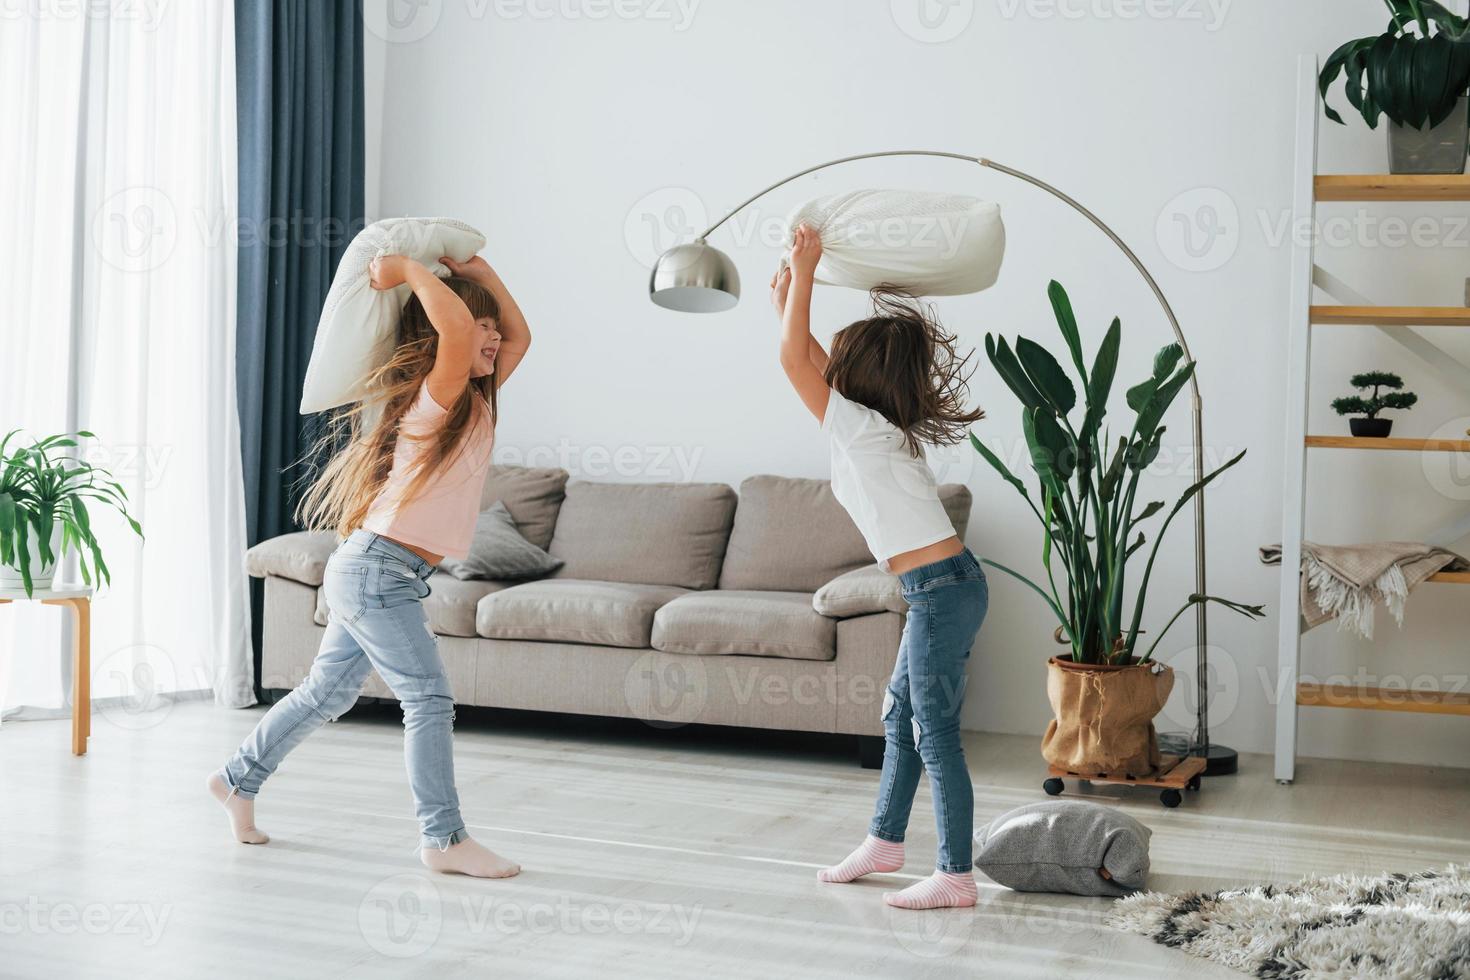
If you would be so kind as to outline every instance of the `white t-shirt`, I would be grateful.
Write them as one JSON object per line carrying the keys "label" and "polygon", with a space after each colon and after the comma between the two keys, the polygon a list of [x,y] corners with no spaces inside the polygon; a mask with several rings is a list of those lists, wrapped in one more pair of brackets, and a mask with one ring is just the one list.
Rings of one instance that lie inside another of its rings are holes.
{"label": "white t-shirt", "polygon": [[854,520],[876,560],[886,569],[888,558],[953,537],[957,533],[938,497],[937,482],[924,457],[913,457],[901,431],[878,412],[851,401],[831,389],[821,428],[828,435],[831,447],[831,482],[834,495]]}

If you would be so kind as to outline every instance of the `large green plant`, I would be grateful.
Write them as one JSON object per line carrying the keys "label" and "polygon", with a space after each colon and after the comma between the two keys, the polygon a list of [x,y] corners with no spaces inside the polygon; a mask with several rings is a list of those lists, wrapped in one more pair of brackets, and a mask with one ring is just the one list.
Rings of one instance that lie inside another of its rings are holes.
{"label": "large green plant", "polygon": [[1331,54],[1320,72],[1319,85],[1327,117],[1341,124],[1345,121],[1325,100],[1332,83],[1342,73],[1347,100],[1373,129],[1382,114],[1394,122],[1413,128],[1440,124],[1454,112],[1459,98],[1470,88],[1470,23],[1433,0],[1384,0],[1392,16],[1385,34],[1348,41]]}
{"label": "large green plant", "polygon": [[31,540],[43,567],[54,564],[60,556],[50,550],[53,530],[61,526],[60,553],[76,549],[84,582],[110,582],[110,574],[92,528],[88,500],[115,508],[141,538],[141,525],[128,513],[126,492],[107,470],[65,455],[62,451],[76,448],[76,437],[96,438],[89,432],[52,436],[6,451],[19,430],[13,430],[0,441],[0,564],[20,571],[27,595],[32,594]]}
{"label": "large green plant", "polygon": [[[1021,494],[1043,527],[1042,564],[1047,576],[1043,584],[989,559],[986,563],[1020,580],[1041,595],[1060,623],[1059,637],[1070,643],[1073,661],[1113,664],[1133,662],[1150,578],[1164,533],[1185,504],[1245,455],[1243,451],[1187,489],[1163,518],[1131,601],[1127,589],[1129,559],[1147,543],[1141,526],[1167,507],[1166,501],[1138,502],[1140,476],[1159,454],[1165,429],[1161,422],[1168,408],[1193,375],[1194,362],[1182,363],[1182,349],[1174,343],[1157,352],[1150,377],[1127,390],[1126,401],[1135,416],[1115,445],[1104,423],[1119,356],[1121,324],[1115,317],[1089,369],[1084,364],[1080,335],[1069,298],[1061,285],[1053,280],[1048,289],[1054,314],[1080,381],[1083,410],[1080,425],[1070,418],[1078,402],[1078,387],[1048,350],[1021,336],[1013,348],[1002,338],[986,335],[986,354],[1004,382],[1022,403],[1022,424],[1039,490],[1035,498],[1001,459],[971,434],[973,447]],[[1263,616],[1263,608],[1196,593],[1176,612],[1137,661],[1148,662],[1163,635],[1183,613],[1197,603],[1214,602],[1251,617]],[[1053,561],[1059,561],[1065,573],[1065,596],[1057,587]]]}

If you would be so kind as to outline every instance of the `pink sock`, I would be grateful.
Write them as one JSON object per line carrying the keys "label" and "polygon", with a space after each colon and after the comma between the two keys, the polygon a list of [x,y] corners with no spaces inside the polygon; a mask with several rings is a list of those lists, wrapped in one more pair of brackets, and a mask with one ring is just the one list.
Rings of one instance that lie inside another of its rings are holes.
{"label": "pink sock", "polygon": [[945,907],[970,907],[975,905],[977,900],[977,889],[972,872],[952,873],[936,870],[930,877],[896,893],[886,893],[883,900],[890,906],[909,909],[931,909]]}
{"label": "pink sock", "polygon": [[818,872],[819,880],[831,883],[845,883],[870,873],[898,871],[902,866],[904,859],[904,848],[902,843],[883,840],[869,835],[860,846],[856,849],[841,863]]}

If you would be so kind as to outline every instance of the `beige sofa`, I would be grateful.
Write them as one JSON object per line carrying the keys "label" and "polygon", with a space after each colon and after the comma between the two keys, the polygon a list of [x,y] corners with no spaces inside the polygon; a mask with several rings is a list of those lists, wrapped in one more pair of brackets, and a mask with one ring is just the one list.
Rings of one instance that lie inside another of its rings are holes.
{"label": "beige sofa", "polygon": [[[694,723],[858,735],[863,765],[877,765],[882,756],[880,704],[894,662],[906,608],[894,578],[878,569],[855,526],[833,497],[827,481],[756,475],[735,490],[722,484],[630,484],[571,481],[565,471],[503,466],[493,470],[481,504],[503,501],[525,537],[566,562],[552,577],[523,584],[461,580],[436,570],[424,605],[459,704],[637,718],[662,726]],[[307,675],[328,618],[320,587],[326,563],[337,541],[332,534],[297,533],[261,542],[246,557],[249,574],[266,579],[261,687],[273,692],[292,689]],[[962,538],[972,498],[965,486],[945,485],[940,494]],[[392,697],[375,673],[361,692],[366,697]]]}

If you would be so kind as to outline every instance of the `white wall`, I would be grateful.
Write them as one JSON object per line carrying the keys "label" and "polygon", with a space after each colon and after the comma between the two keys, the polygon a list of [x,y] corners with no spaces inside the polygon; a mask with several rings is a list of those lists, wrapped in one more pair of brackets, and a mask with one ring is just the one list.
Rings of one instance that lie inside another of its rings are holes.
{"label": "white wall", "polygon": [[[1199,360],[1210,460],[1247,447],[1250,455],[1209,497],[1211,591],[1276,607],[1279,572],[1258,565],[1256,547],[1279,539],[1288,250],[1278,235],[1289,206],[1295,61],[1301,51],[1324,56],[1345,38],[1381,31],[1385,18],[1378,0],[961,0],[930,4],[931,29],[914,18],[917,1],[633,0],[435,0],[408,23],[375,27],[384,36],[380,214],[454,214],[487,230],[490,255],[534,320],[538,345],[503,401],[501,458],[552,460],[593,479],[738,481],[753,472],[826,476],[824,442],[780,376],[764,287],[779,251],[762,233],[804,197],[859,186],[939,187],[994,197],[1005,207],[1011,244],[1000,284],[984,294],[942,301],[941,316],[972,345],[994,330],[1060,347],[1043,290],[1053,276],[1069,287],[1091,348],[1115,313],[1126,325],[1120,382],[1136,380],[1168,333],[1142,282],[1099,234],[1057,202],[1020,183],[955,162],[912,160],[852,164],[783,188],[714,239],[740,266],[746,294],[736,311],[702,318],[661,311],[646,300],[647,261],[765,183],[828,157],[882,148],[935,147],[986,155],[1049,179],[1095,209],[1138,249],[1176,307]],[[1463,205],[1365,209],[1339,204],[1322,215],[1358,223],[1369,247],[1326,247],[1318,260],[1382,302],[1460,303],[1468,272]],[[1466,479],[1437,492],[1414,455],[1313,454],[1311,537],[1329,541],[1420,537],[1465,506]],[[965,721],[973,729],[1039,733],[1049,717],[1042,684],[1052,625],[1031,593],[993,573],[992,610],[977,648]],[[1305,670],[1463,685],[1469,672],[1462,591],[1430,585],[1414,596],[1403,632],[1381,616],[1379,643],[1358,642],[1326,626],[1306,641]],[[1270,751],[1276,621],[1255,624],[1214,612],[1215,739],[1245,750]],[[1303,712],[1302,753],[1466,765],[1470,731],[1463,719],[1310,709]],[[1470,411],[1420,363],[1369,328],[1340,328],[1318,335],[1312,430],[1346,431],[1325,406],[1354,370],[1399,369],[1423,398],[1399,424],[1401,434],[1429,434]],[[944,477],[969,483],[977,497],[968,542],[978,552],[1026,569],[1038,566],[1038,532],[1020,500],[964,448],[939,457]],[[1322,171],[1382,171],[1384,137],[1359,123],[1323,128]],[[1161,559],[1146,619],[1155,630],[1192,587],[1190,528],[1183,520]],[[976,431],[1013,454],[1020,444],[1018,409],[982,357],[974,394],[991,415]],[[1188,413],[1181,399],[1153,494],[1173,498],[1188,482]],[[1430,228],[1447,242],[1435,250],[1396,246],[1375,216],[1454,217]],[[824,333],[862,314],[861,295],[819,290],[815,313]],[[1184,621],[1161,647],[1184,668],[1192,667],[1192,632]],[[1183,674],[1161,728],[1186,729],[1192,718]]]}

